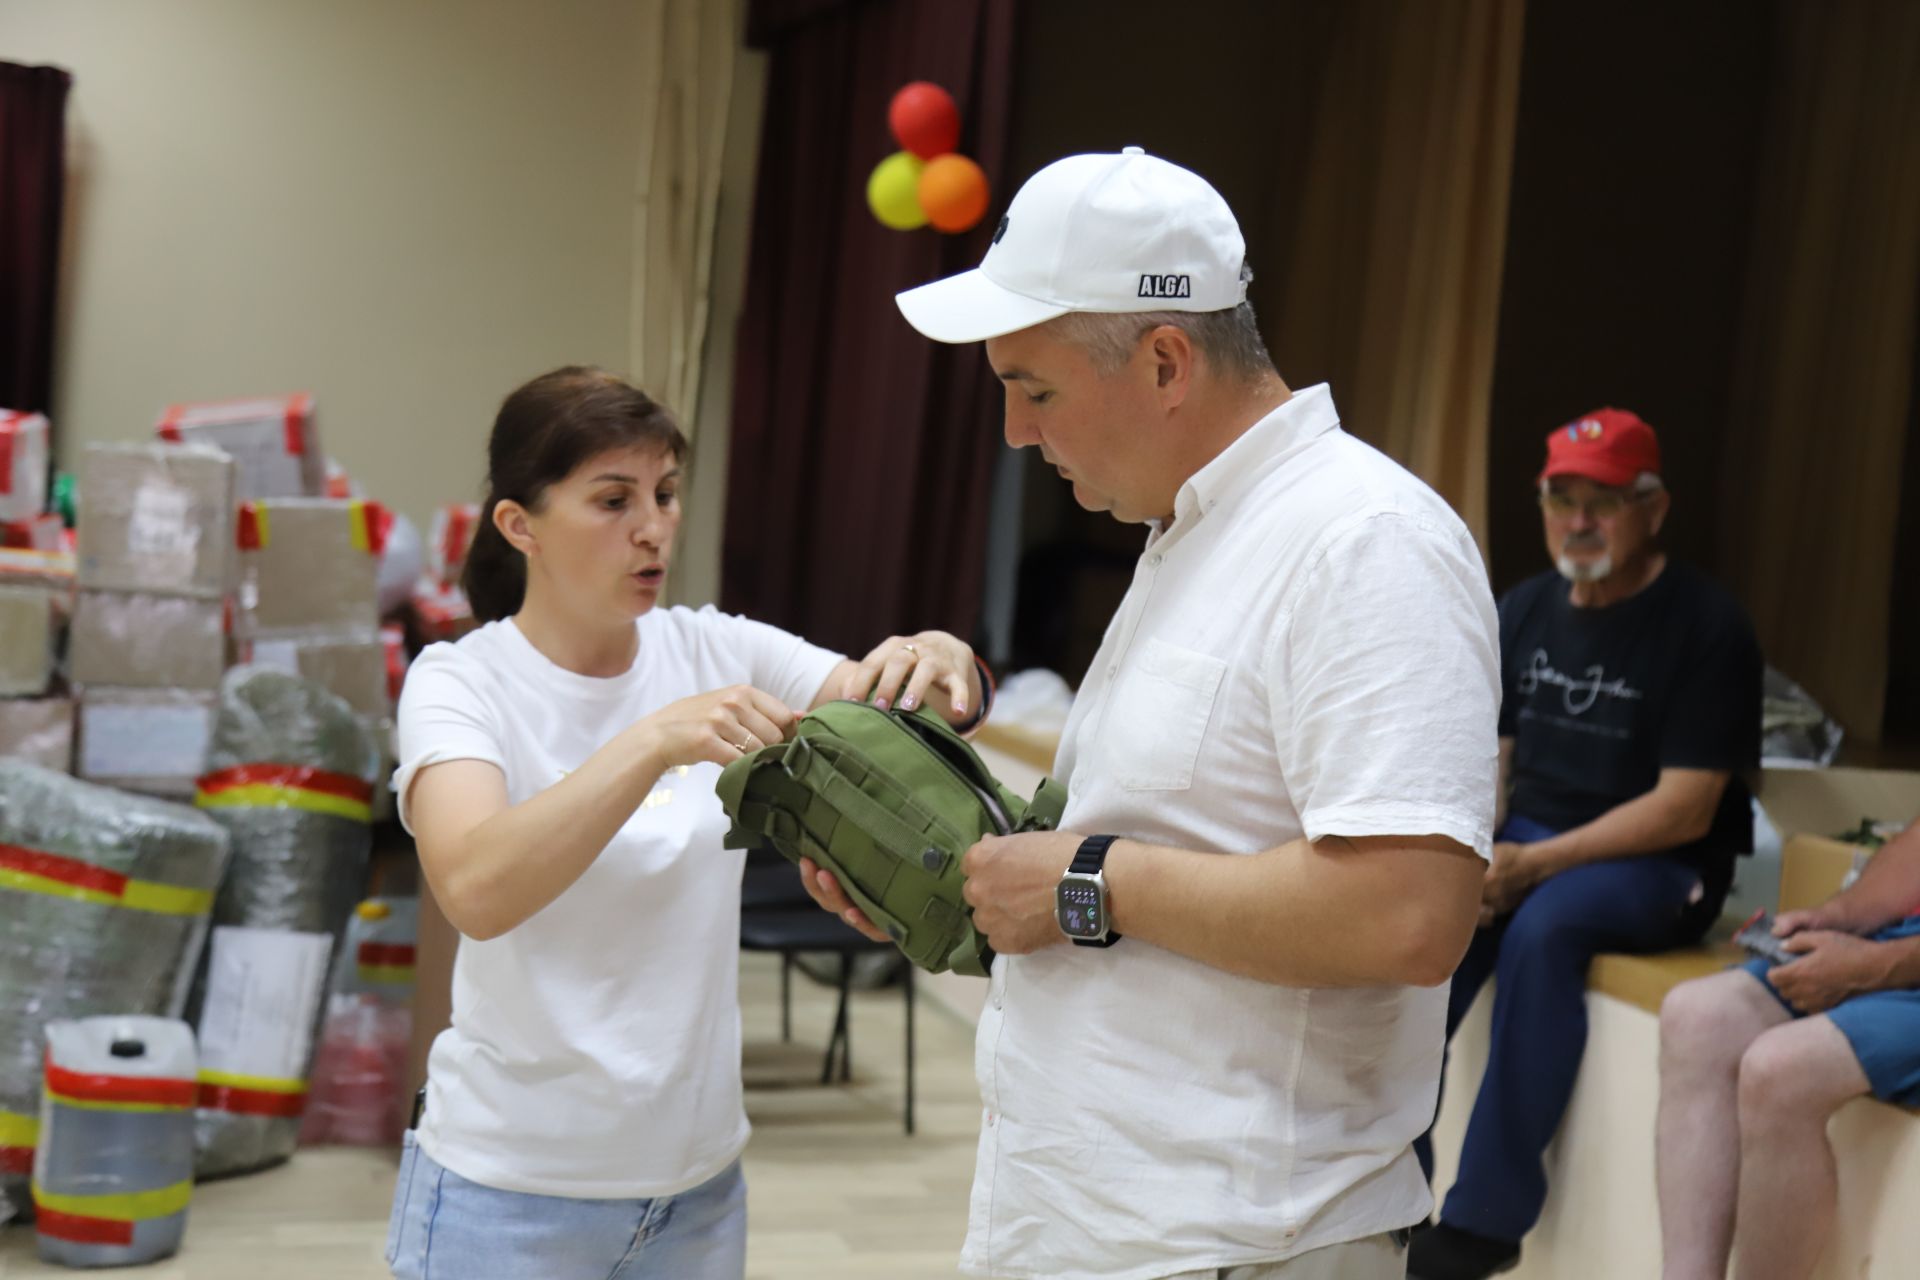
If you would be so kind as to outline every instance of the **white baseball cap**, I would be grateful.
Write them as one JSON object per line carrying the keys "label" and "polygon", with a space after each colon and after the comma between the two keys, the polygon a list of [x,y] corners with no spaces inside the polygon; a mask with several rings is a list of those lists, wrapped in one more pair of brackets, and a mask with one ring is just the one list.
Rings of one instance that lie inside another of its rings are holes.
{"label": "white baseball cap", "polygon": [[1217,311],[1237,306],[1246,298],[1242,272],[1246,246],[1233,213],[1216,190],[1197,174],[1130,146],[1118,154],[1081,154],[1055,161],[1032,176],[1015,195],[979,268],[897,294],[896,302],[907,320],[925,336],[944,343],[969,343],[1021,330],[1071,312]]}

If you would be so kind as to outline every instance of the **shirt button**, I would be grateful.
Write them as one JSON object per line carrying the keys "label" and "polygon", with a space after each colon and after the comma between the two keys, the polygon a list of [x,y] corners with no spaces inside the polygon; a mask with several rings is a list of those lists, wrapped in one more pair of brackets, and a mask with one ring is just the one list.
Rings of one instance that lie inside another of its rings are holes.
{"label": "shirt button", "polygon": [[1117,664],[1113,664],[1108,667],[1106,673],[1108,678],[1111,679],[1117,676]]}
{"label": "shirt button", "polygon": [[1149,558],[1149,566],[1156,568],[1160,565],[1162,558],[1161,553],[1153,553]]}

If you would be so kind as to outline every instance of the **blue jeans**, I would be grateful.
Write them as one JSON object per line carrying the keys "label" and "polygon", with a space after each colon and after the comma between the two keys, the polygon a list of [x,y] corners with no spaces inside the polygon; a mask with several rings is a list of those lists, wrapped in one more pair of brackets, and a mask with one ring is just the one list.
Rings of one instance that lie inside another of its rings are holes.
{"label": "blue jeans", "polygon": [[[1441,1221],[1481,1235],[1517,1243],[1539,1219],[1547,1192],[1544,1155],[1568,1105],[1587,1037],[1586,982],[1590,961],[1600,952],[1653,952],[1691,945],[1716,918],[1722,902],[1703,896],[1701,874],[1682,860],[1655,855],[1593,863],[1552,876],[1532,891],[1515,911],[1478,930],[1451,984],[1447,1024],[1449,1040],[1489,976],[1497,976],[1487,1067],[1469,1120],[1457,1178],[1441,1209]],[[1526,843],[1547,839],[1554,832],[1518,816],[1510,820],[1499,839]],[[1415,1145],[1423,1167],[1432,1174],[1430,1139],[1424,1135]]]}
{"label": "blue jeans", "polygon": [[397,1280],[740,1280],[744,1276],[746,1239],[745,1184],[738,1161],[706,1183],[676,1196],[625,1200],[574,1199],[501,1190],[474,1183],[434,1162],[406,1133],[385,1257]]}

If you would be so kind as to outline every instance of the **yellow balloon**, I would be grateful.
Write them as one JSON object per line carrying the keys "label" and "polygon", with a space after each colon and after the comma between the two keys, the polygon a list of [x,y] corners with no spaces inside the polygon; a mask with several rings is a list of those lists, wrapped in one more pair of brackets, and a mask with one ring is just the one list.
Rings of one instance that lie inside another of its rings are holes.
{"label": "yellow balloon", "polygon": [[882,160],[871,173],[867,185],[867,201],[872,212],[882,224],[892,229],[905,231],[919,228],[927,223],[928,217],[919,200],[918,183],[926,163],[908,151],[900,151]]}

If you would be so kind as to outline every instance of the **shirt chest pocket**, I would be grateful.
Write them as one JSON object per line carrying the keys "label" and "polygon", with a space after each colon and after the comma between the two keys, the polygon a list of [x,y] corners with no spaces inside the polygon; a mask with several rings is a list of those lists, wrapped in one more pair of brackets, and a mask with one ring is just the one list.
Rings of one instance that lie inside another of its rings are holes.
{"label": "shirt chest pocket", "polygon": [[1226,670],[1226,661],[1152,638],[1119,678],[1105,729],[1113,775],[1119,784],[1128,790],[1183,790],[1192,785],[1196,763]]}

